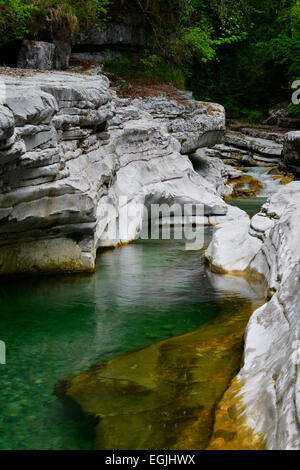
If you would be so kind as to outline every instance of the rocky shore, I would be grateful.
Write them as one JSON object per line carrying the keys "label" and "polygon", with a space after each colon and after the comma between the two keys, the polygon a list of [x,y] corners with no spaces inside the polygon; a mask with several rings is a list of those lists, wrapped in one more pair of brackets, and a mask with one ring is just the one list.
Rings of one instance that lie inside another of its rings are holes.
{"label": "rocky shore", "polygon": [[217,413],[214,435],[209,448],[234,448],[300,449],[300,435],[299,420],[300,414],[299,395],[300,391],[299,358],[299,350],[300,326],[299,322],[300,302],[300,251],[299,247],[300,229],[300,181],[288,184],[273,195],[252,220],[243,219],[236,225],[233,236],[232,225],[224,224],[219,226],[207,251],[207,257],[213,271],[258,276],[267,283],[269,301],[253,313],[248,325],[246,335],[243,367],[222,400]]}

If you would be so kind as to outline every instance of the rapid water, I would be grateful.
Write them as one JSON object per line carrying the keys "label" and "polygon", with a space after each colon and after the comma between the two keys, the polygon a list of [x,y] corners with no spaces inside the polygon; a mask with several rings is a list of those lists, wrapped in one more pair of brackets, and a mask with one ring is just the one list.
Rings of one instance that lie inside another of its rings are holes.
{"label": "rapid water", "polygon": [[247,175],[251,176],[258,180],[264,184],[264,188],[260,190],[258,197],[263,198],[267,198],[273,194],[280,189],[281,185],[279,179],[273,179],[269,173],[272,168],[266,167],[249,167]]}
{"label": "rapid water", "polygon": [[249,215],[251,217],[258,213],[261,207],[267,200],[270,196],[280,189],[281,185],[279,179],[273,179],[269,173],[272,168],[266,167],[247,167],[247,171],[246,175],[251,176],[263,183],[264,187],[260,190],[258,195],[255,197],[251,197],[227,199],[227,203],[231,205],[236,206],[247,212]]}
{"label": "rapid water", "polygon": [[[186,252],[183,241],[153,241],[140,241],[122,248],[102,253],[98,258],[96,275],[72,275],[15,280],[1,284],[0,291],[1,316],[0,321],[0,339],[7,343],[7,364],[0,367],[1,394],[0,399],[0,449],[90,449],[93,444],[93,437],[66,415],[59,400],[53,394],[53,389],[58,380],[85,370],[93,363],[160,340],[190,331],[217,317],[226,303],[228,310],[232,304],[236,310],[250,299],[256,299],[259,293],[245,279],[214,275],[206,271],[202,252]],[[206,244],[210,239],[211,231],[206,229]]]}

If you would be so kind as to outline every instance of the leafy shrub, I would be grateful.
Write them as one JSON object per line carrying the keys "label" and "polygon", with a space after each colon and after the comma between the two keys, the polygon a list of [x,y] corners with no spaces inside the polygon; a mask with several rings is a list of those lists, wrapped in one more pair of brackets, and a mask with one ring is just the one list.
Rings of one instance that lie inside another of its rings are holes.
{"label": "leafy shrub", "polygon": [[260,123],[262,122],[264,117],[262,112],[258,110],[242,110],[242,112],[241,112],[244,118],[250,123]]}
{"label": "leafy shrub", "polygon": [[110,0],[0,0],[0,46],[16,39],[31,38],[36,38],[42,31],[50,31],[52,39],[74,39],[80,29],[84,30],[100,23],[106,16]]}
{"label": "leafy shrub", "polygon": [[144,79],[149,81],[167,83],[172,84],[178,88],[185,89],[185,76],[184,71],[182,68],[171,66],[163,58],[151,53],[148,49],[141,54],[134,54],[131,58],[124,56],[111,61],[105,61],[105,71],[112,73],[127,80],[138,79]]}
{"label": "leafy shrub", "polygon": [[290,104],[287,109],[288,113],[289,116],[292,117],[299,118],[300,120],[300,105]]}
{"label": "leafy shrub", "polygon": [[21,39],[29,33],[28,22],[37,11],[37,7],[32,2],[29,4],[20,0],[0,0],[0,43],[5,44],[17,39]]}

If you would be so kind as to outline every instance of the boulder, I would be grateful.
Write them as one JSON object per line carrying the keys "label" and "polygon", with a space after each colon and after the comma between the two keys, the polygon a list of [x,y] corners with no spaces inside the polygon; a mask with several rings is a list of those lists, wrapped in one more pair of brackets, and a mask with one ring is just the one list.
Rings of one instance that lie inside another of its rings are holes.
{"label": "boulder", "polygon": [[300,173],[300,131],[293,131],[286,134],[285,135],[283,147],[283,166],[290,171],[294,172],[298,174]]}
{"label": "boulder", "polygon": [[53,68],[58,69],[64,70],[68,68],[71,56],[72,47],[72,43],[67,41],[60,41],[56,40],[58,41],[54,41],[55,48],[53,60]]}
{"label": "boulder", "polygon": [[269,117],[265,120],[265,124],[272,126],[278,125],[279,124],[279,120],[285,119],[287,117],[288,113],[287,111],[288,103],[279,103],[269,110]]}
{"label": "boulder", "polygon": [[20,68],[29,69],[50,70],[54,68],[54,62],[55,45],[51,43],[40,41],[34,41],[24,40],[24,41],[19,53],[17,65]]}
{"label": "boulder", "polygon": [[249,236],[250,220],[246,214],[245,216],[229,222],[221,224],[215,228],[213,239],[206,252],[206,256],[209,262],[211,270],[216,273],[227,273],[236,274],[245,272],[250,263],[261,247],[262,243],[258,238]]}
{"label": "boulder", "polygon": [[15,119],[13,114],[7,107],[0,105],[0,144],[2,148],[3,144],[5,146],[6,141],[13,135],[15,126]]}

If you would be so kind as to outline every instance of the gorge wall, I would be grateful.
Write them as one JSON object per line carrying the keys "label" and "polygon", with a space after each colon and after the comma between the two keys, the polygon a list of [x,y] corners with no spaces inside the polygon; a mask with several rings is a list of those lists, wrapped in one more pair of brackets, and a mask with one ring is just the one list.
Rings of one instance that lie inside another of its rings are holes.
{"label": "gorge wall", "polygon": [[[222,106],[193,101],[190,94],[174,90],[174,97],[160,96],[131,100],[118,98],[105,76],[56,72],[48,73],[44,72],[19,78],[1,75],[2,102],[0,112],[0,274],[75,271],[94,271],[97,248],[105,246],[116,246],[137,239],[142,228],[143,216],[139,211],[140,204],[162,203],[203,204],[205,209],[204,223],[214,224],[221,220],[235,218],[244,214],[239,209],[228,206],[222,199],[213,179],[201,176],[201,172],[195,172],[188,156],[199,148],[221,142],[225,127],[225,114]],[[129,231],[122,227],[122,214],[135,211]],[[118,219],[120,231],[111,240],[107,234]],[[107,215],[103,208],[107,203],[115,209]],[[219,172],[226,167],[221,165]]]}
{"label": "gorge wall", "polygon": [[222,224],[217,228],[207,254],[212,270],[219,272],[230,272],[241,275],[251,274],[259,277],[267,282],[270,300],[253,314],[247,327],[243,367],[224,396],[217,412],[214,434],[210,445],[211,449],[259,449],[265,447],[269,449],[300,449],[300,393],[299,354],[300,325],[299,321],[300,303],[300,250],[299,246],[300,228],[300,181],[289,184],[272,196],[257,215],[251,220],[244,219],[238,223],[240,229],[232,231],[232,225]]}

